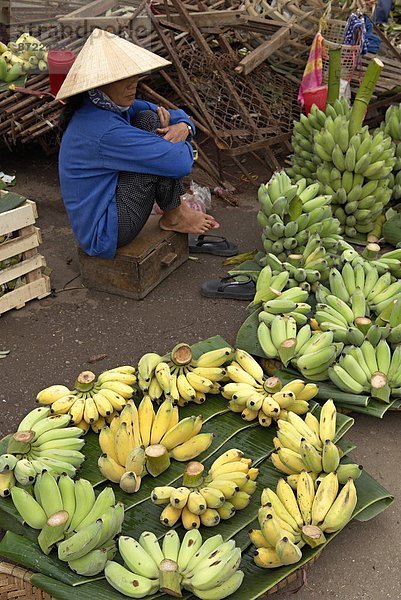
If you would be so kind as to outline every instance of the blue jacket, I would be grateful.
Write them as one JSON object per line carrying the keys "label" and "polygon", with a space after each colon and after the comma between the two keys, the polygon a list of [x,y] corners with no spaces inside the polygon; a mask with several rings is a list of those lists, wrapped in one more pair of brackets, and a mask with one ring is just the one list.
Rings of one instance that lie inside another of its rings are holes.
{"label": "blue jacket", "polygon": [[[59,156],[59,173],[62,197],[74,234],[81,247],[88,255],[112,258],[116,252],[118,233],[118,221],[115,194],[118,176],[121,171],[127,171],[153,174],[175,178],[180,178],[190,173],[193,165],[193,153],[191,144],[187,142],[172,143],[155,134],[131,126],[130,121],[135,112],[149,109],[156,111],[156,105],[137,99],[127,112],[117,113],[97,107],[87,98],[82,106],[74,114],[62,138]],[[170,124],[185,122],[194,127],[188,116],[183,110],[170,110]]]}

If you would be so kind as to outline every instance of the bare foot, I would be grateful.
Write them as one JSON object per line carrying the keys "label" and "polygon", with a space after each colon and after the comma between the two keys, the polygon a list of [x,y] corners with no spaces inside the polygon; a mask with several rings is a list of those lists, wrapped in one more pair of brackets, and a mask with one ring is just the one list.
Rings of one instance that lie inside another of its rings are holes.
{"label": "bare foot", "polygon": [[206,233],[212,229],[216,229],[219,227],[219,223],[215,220],[213,216],[196,211],[195,211],[184,204],[173,210],[164,213],[158,222],[161,229],[191,234]]}

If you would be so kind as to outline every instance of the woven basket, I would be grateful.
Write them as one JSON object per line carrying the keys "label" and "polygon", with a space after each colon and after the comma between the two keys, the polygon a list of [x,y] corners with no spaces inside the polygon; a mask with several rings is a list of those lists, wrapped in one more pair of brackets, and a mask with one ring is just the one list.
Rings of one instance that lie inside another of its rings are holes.
{"label": "woven basket", "polygon": [[0,600],[16,600],[20,598],[23,598],[27,600],[53,600],[51,596],[31,584],[31,578],[33,573],[25,569],[6,562],[0,562]]}
{"label": "woven basket", "polygon": [[357,68],[360,63],[361,49],[361,45],[347,45],[343,44],[344,34],[347,22],[337,19],[322,19],[320,31],[324,39],[323,46],[324,50],[323,57],[323,82],[327,84],[328,76],[328,52],[331,47],[341,47],[341,78],[348,81],[352,79]]}

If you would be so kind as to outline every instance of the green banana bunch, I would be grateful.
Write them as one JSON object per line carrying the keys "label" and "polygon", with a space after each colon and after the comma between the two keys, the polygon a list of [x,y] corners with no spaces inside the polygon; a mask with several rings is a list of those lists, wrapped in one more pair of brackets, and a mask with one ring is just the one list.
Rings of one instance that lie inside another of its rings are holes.
{"label": "green banana bunch", "polygon": [[399,370],[401,364],[400,360],[401,354],[400,346],[396,346],[394,351],[384,338],[371,343],[367,338],[360,347],[352,346],[347,347],[345,355],[341,356],[338,362],[329,369],[329,375],[332,382],[340,389],[347,392],[358,394],[365,392],[382,401],[388,403],[391,395],[396,396],[400,395],[401,377]]}
{"label": "green banana bunch", "polygon": [[153,489],[151,499],[155,505],[166,505],[160,516],[161,524],[172,528],[180,519],[185,530],[197,529],[202,525],[208,527],[219,525],[221,519],[228,519],[235,515],[236,511],[247,507],[256,488],[256,481],[259,471],[251,467],[252,461],[245,458],[242,452],[237,449],[230,449],[216,459],[211,466],[206,476],[204,474],[204,467],[201,463],[193,461],[188,464],[184,472],[181,486],[177,488],[170,486],[160,486]]}
{"label": "green banana bunch", "polygon": [[[301,282],[308,281],[312,282],[316,281],[316,264],[323,268],[324,264],[320,265],[320,261],[324,255],[318,252],[316,247],[309,249],[308,241],[311,234],[316,235],[323,250],[330,249],[335,249],[339,238],[339,222],[333,217],[330,205],[331,201],[331,195],[319,195],[319,183],[314,183],[307,186],[305,179],[301,179],[295,186],[284,171],[275,173],[266,185],[262,184],[258,192],[258,198],[261,208],[257,216],[257,220],[262,229],[262,242],[267,255],[271,254],[278,259],[279,263],[286,263],[289,256],[295,256],[297,262],[293,265],[296,269],[296,275],[295,280]],[[298,273],[301,267],[308,271],[305,275],[302,271]],[[270,265],[281,272],[282,268]],[[309,250],[303,258],[305,247]],[[271,264],[262,259],[261,264]]]}
{"label": "green banana bunch", "polygon": [[[238,349],[234,357],[235,361],[227,367],[227,374],[231,381],[223,386],[221,395],[229,400],[229,408],[234,412],[241,413],[241,417],[246,421],[252,421],[258,419],[260,425],[267,427],[282,416],[289,410],[302,414],[309,410],[309,402],[317,393],[319,388],[314,384],[306,384],[301,380],[292,380],[285,385],[276,377],[266,377],[260,365],[248,353]],[[290,346],[294,346],[294,337],[288,337],[287,329],[284,336],[284,341],[279,348],[282,356],[284,352],[286,343],[292,355]],[[275,316],[273,320],[277,320],[281,317]],[[260,325],[267,327],[262,321]]]}
{"label": "green banana bunch", "polygon": [[[346,249],[341,256],[343,264],[342,270],[332,267],[330,271],[328,287],[318,283],[316,290],[316,297],[317,301],[315,317],[321,331],[333,331],[334,341],[357,346],[361,346],[365,339],[375,344],[389,336],[391,332],[399,323],[400,306],[396,307],[396,303],[401,297],[401,282],[397,280],[392,283],[392,276],[388,271],[380,275],[378,265],[361,257],[352,249]],[[398,339],[399,329],[391,336],[394,341]],[[390,326],[390,317],[394,309],[394,315]],[[391,257],[386,260],[399,261]]]}
{"label": "green banana bunch", "polygon": [[67,473],[73,478],[84,460],[84,456],[80,451],[84,444],[82,429],[77,427],[68,427],[70,420],[70,415],[51,415],[49,407],[39,407],[29,412],[21,421],[16,432],[10,437],[7,447],[7,453],[0,455],[0,474],[4,475],[0,495],[8,495],[12,486],[15,482],[22,486],[28,486],[33,485],[38,475],[45,470],[54,475]]}
{"label": "green banana bunch", "polygon": [[53,385],[42,390],[38,394],[36,399],[39,404],[49,406],[52,414],[70,415],[72,423],[86,432],[90,428],[96,433],[112,419],[114,415],[122,410],[128,399],[132,397],[136,380],[135,368],[128,365],[114,368],[103,372],[98,377],[91,371],[84,371],[79,374],[72,390],[63,385]]}
{"label": "green banana bunch", "polygon": [[344,99],[341,99],[332,104],[328,104],[324,112],[320,110],[314,104],[308,116],[301,114],[299,121],[294,121],[294,125],[292,139],[293,154],[291,157],[291,166],[285,170],[292,180],[296,182],[303,178],[306,178],[307,186],[316,182],[316,170],[323,157],[319,153],[321,145],[320,143],[316,149],[314,138],[327,127],[327,122],[331,122],[339,116],[349,115],[350,109],[348,102]]}
{"label": "green banana bunch", "polygon": [[392,172],[393,181],[391,186],[392,188],[392,200],[396,201],[401,199],[401,104],[397,105],[391,105],[387,110],[384,119],[380,125],[380,130],[386,133],[392,140],[395,147],[395,161]]}
{"label": "green banana bunch", "polygon": [[179,343],[164,358],[156,353],[148,353],[142,356],[138,364],[138,382],[141,389],[152,401],[161,402],[165,399],[170,399],[179,406],[184,406],[191,402],[202,404],[206,399],[206,394],[217,394],[220,390],[219,382],[225,377],[226,373],[224,366],[232,357],[233,349],[228,347],[207,352],[196,360],[192,355],[191,347],[184,343]]}
{"label": "green banana bunch", "polygon": [[303,471],[299,474],[295,490],[283,479],[279,479],[275,490],[266,487],[262,492],[261,505],[258,514],[260,529],[252,529],[249,533],[250,539],[257,549],[254,556],[255,564],[262,568],[274,568],[299,562],[302,557],[302,549],[306,544],[313,548],[325,543],[326,539],[324,534],[340,530],[350,521],[357,502],[356,488],[352,478],[347,479],[343,488],[339,491],[340,483],[336,473],[331,472],[320,481],[316,491],[314,480],[308,472]]}
{"label": "green banana bunch", "polygon": [[15,507],[25,523],[32,528],[40,530],[38,537],[38,543],[42,551],[48,555],[57,543],[59,559],[68,562],[70,568],[78,574],[88,576],[95,575],[103,571],[107,561],[113,557],[116,551],[114,536],[120,532],[124,516],[124,506],[116,501],[112,488],[106,487],[95,497],[94,489],[88,480],[80,479],[75,481],[63,473],[58,479],[46,471],[37,476],[31,495],[25,488],[14,486],[11,490],[11,497]]}
{"label": "green banana bunch", "polygon": [[306,324],[297,331],[295,349],[291,364],[300,371],[303,377],[312,381],[323,381],[329,378],[328,368],[335,362],[337,356],[343,351],[343,343],[334,341],[334,336],[332,331],[312,331],[311,326]]}
{"label": "green banana bunch", "polygon": [[389,201],[392,193],[390,177],[395,163],[395,149],[391,139],[383,130],[370,134],[367,127],[350,137],[349,132],[349,114],[337,116],[333,119],[327,119],[324,128],[314,136],[314,150],[321,162],[316,172],[316,177],[321,185],[321,193],[332,194],[333,214],[340,222],[341,232],[350,238],[362,237],[372,231],[375,221]]}
{"label": "green banana bunch", "polygon": [[105,568],[105,576],[110,585],[124,595],[134,598],[141,598],[154,594],[159,591],[181,598],[182,587],[203,600],[219,600],[235,593],[242,584],[244,573],[238,569],[241,561],[241,550],[235,546],[235,541],[224,542],[220,535],[213,536],[203,542],[200,532],[195,529],[187,532],[181,542],[176,531],[170,530],[164,537],[161,548],[155,534],[147,531],[142,533],[138,541],[130,537],[124,536],[119,537],[119,550],[125,566],[113,561],[108,561]]}

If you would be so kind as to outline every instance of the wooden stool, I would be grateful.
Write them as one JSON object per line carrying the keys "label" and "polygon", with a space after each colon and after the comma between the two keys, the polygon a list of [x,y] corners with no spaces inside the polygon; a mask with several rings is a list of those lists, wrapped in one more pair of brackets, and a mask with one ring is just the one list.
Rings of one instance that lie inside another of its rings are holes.
{"label": "wooden stool", "polygon": [[83,285],[89,288],[135,299],[142,299],[174,270],[187,260],[189,254],[187,234],[165,231],[160,229],[158,223],[160,217],[152,214],[145,226],[136,238],[130,243],[117,249],[116,256],[112,259],[88,256],[79,248],[78,255]]}

